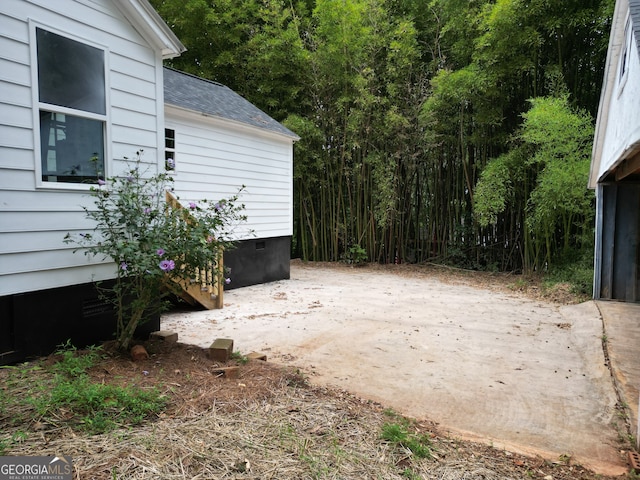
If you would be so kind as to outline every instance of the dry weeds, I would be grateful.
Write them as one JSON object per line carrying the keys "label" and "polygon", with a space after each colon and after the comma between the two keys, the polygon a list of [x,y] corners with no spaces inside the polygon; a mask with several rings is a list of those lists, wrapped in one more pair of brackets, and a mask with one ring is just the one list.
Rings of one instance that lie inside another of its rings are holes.
{"label": "dry weeds", "polygon": [[[149,359],[136,363],[120,356],[109,356],[91,370],[91,377],[98,382],[135,385],[142,389],[156,386],[170,397],[168,408],[157,418],[138,427],[124,426],[108,433],[93,436],[81,433],[63,424],[43,424],[13,425],[12,419],[22,412],[0,411],[0,438],[22,432],[27,436],[9,446],[8,455],[68,455],[73,456],[77,479],[364,479],[501,480],[532,478],[562,480],[594,480],[601,477],[570,463],[569,459],[552,463],[449,437],[438,432],[437,425],[412,422],[410,428],[417,433],[428,434],[431,440],[432,458],[418,459],[402,446],[385,442],[380,437],[382,425],[399,419],[381,405],[357,398],[345,391],[310,386],[301,372],[266,362],[252,361],[241,367],[238,378],[225,378],[212,373],[218,365],[211,362],[202,349],[192,346],[159,342],[145,344],[151,354]],[[36,383],[44,371],[34,371],[32,381]],[[5,383],[7,372],[0,372],[0,386]]]}
{"label": "dry weeds", "polygon": [[303,262],[299,260],[292,260],[298,268],[307,268],[312,269],[317,267],[339,269],[358,269],[364,271],[368,270],[394,274],[405,277],[436,279],[445,284],[471,286],[488,290],[520,294],[526,297],[561,304],[575,304],[591,299],[584,296],[573,293],[569,284],[561,283],[549,287],[544,284],[543,277],[538,275],[531,275],[527,276],[508,272],[497,272],[470,270],[433,263],[385,265],[372,263],[359,266],[353,266],[336,262]]}

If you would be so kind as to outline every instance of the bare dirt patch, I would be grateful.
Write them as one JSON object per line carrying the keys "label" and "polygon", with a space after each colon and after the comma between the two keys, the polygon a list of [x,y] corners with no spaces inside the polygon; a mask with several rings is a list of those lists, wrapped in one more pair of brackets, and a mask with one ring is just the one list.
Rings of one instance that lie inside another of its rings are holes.
{"label": "bare dirt patch", "polygon": [[[382,405],[359,398],[343,390],[311,386],[298,370],[256,360],[240,365],[238,378],[227,378],[215,373],[220,366],[238,365],[235,361],[222,365],[212,362],[202,348],[178,343],[145,342],[150,358],[135,363],[127,357],[107,355],[89,373],[94,382],[133,385],[141,389],[158,388],[168,397],[168,406],[161,414],[139,426],[126,426],[100,435],[86,435],[63,422],[14,425],[11,419],[16,412],[0,411],[0,436],[17,438],[5,455],[72,455],[78,479],[182,479],[205,478],[246,479],[366,478],[395,479],[405,478],[449,480],[472,479],[496,480],[529,478],[586,480],[610,478],[596,475],[564,458],[554,462],[516,454],[441,434],[435,425],[402,419]],[[405,446],[380,439],[383,425],[390,423],[405,425],[411,435],[426,436],[429,458],[418,458]],[[45,374],[47,365],[57,361],[54,357],[40,362],[44,370],[34,370],[34,381]],[[5,380],[8,371],[1,371],[0,379]]]}
{"label": "bare dirt patch", "polygon": [[[14,422],[23,413],[2,407],[3,387],[9,371],[0,370],[0,447],[5,441],[5,455],[72,455],[79,479],[190,479],[194,478],[257,479],[358,478],[453,480],[471,479],[502,480],[531,478],[549,480],[587,480],[621,478],[599,475],[579,465],[568,455],[552,460],[522,455],[481,443],[465,441],[440,429],[437,424],[429,421],[404,419],[385,405],[350,393],[346,387],[311,384],[305,375],[316,373],[299,370],[294,357],[271,358],[273,352],[267,351],[270,361],[232,362],[217,364],[208,358],[204,349],[196,345],[144,342],[150,357],[135,363],[127,356],[107,355],[89,372],[94,383],[128,385],[143,390],[157,388],[168,398],[167,407],[159,414],[137,426],[123,425],[108,433],[89,435],[80,431],[60,415],[56,421]],[[483,273],[429,265],[406,265],[351,267],[339,264],[306,264],[293,262],[298,269],[319,268],[341,271],[392,273],[400,277],[436,279],[447,284],[469,286],[557,303],[570,304],[580,300],[563,287],[551,293],[536,279],[524,279],[516,275]],[[429,458],[419,458],[405,445],[386,441],[380,437],[385,424],[404,425],[409,434],[428,439]],[[254,312],[243,317],[253,323],[266,316],[282,322],[281,316],[294,316],[287,312],[299,309],[294,292],[276,284],[270,294],[285,313]],[[42,368],[31,371],[29,383],[36,384],[59,359],[54,356],[31,363]],[[327,300],[305,300],[305,313],[328,309]],[[238,378],[229,378],[219,374],[219,367],[239,365]],[[231,323],[234,307],[216,312],[224,316],[222,323]],[[556,320],[552,327],[558,331],[571,331],[571,324]],[[340,357],[329,357],[335,370],[347,359]],[[23,387],[25,393],[31,387],[26,383]]]}
{"label": "bare dirt patch", "polygon": [[207,348],[215,338],[232,338],[239,350],[267,352],[272,362],[302,368],[314,385],[338,388],[382,404],[412,418],[437,422],[442,432],[528,455],[539,455],[550,461],[568,457],[602,474],[619,475],[626,471],[626,460],[620,452],[627,448],[616,425],[614,409],[617,400],[602,350],[602,320],[593,302],[566,304],[544,300],[547,288],[533,289],[535,285],[519,276],[482,273],[429,265],[351,266],[293,261],[290,279],[228,291],[223,311],[178,310],[163,316],[162,328],[177,332],[181,341]]}
{"label": "bare dirt patch", "polygon": [[393,273],[402,277],[425,278],[436,279],[441,282],[453,285],[465,285],[488,290],[510,293],[517,293],[531,299],[542,300],[563,305],[579,303],[591,299],[586,296],[574,293],[570,285],[566,283],[558,283],[551,285],[545,285],[542,277],[538,275],[524,275],[506,272],[489,272],[464,269],[431,263],[415,264],[382,265],[378,264],[366,264],[360,267],[334,262],[319,262],[307,263],[295,260],[291,263],[299,268],[326,268],[342,270],[356,270],[360,269],[378,272]]}

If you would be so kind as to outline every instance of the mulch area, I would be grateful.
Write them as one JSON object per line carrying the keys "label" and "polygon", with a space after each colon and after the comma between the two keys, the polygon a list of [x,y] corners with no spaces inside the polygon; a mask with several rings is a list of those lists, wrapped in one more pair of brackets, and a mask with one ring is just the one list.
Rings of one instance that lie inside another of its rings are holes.
{"label": "mulch area", "polygon": [[[354,396],[345,391],[309,385],[302,371],[255,359],[241,366],[233,360],[221,365],[209,359],[205,350],[194,346],[156,341],[144,343],[150,358],[136,362],[123,355],[108,355],[89,371],[95,382],[132,385],[142,389],[156,387],[168,396],[168,406],[159,416],[137,426],[126,426],[100,435],[88,435],[60,425],[10,425],[11,411],[0,411],[0,440],[22,432],[21,439],[10,446],[8,455],[69,455],[73,457],[78,479],[263,479],[293,480],[322,478],[377,479],[497,480],[520,479],[587,480],[604,479],[564,458],[551,462],[456,439],[440,433],[434,424],[409,422],[411,432],[430,436],[431,458],[417,459],[407,448],[381,440],[380,435],[383,424],[397,422],[398,417],[383,406]],[[239,365],[237,377],[229,378],[219,373],[219,367]],[[44,371],[34,371],[34,382]],[[7,373],[0,371],[0,384]]]}

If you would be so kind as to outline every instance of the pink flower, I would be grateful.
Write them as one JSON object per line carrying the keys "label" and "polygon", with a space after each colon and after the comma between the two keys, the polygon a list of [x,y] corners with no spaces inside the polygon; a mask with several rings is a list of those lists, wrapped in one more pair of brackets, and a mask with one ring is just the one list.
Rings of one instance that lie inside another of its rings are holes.
{"label": "pink flower", "polygon": [[102,186],[106,184],[105,180],[101,179],[98,179],[97,181],[98,185]]}
{"label": "pink flower", "polygon": [[124,271],[126,271],[128,268],[128,266],[126,262],[122,261],[120,264],[120,269]]}
{"label": "pink flower", "polygon": [[225,280],[225,284],[227,284],[227,285],[231,283],[231,279],[230,278],[226,278]]}
{"label": "pink flower", "polygon": [[197,207],[196,203],[192,202],[189,202],[189,207],[192,209],[196,209]]}
{"label": "pink flower", "polygon": [[160,256],[164,255],[165,254],[165,250],[161,248],[160,248],[156,250],[157,255]]}
{"label": "pink flower", "polygon": [[174,269],[175,267],[175,262],[172,260],[162,260],[159,264],[160,269],[164,271],[164,272],[168,272]]}

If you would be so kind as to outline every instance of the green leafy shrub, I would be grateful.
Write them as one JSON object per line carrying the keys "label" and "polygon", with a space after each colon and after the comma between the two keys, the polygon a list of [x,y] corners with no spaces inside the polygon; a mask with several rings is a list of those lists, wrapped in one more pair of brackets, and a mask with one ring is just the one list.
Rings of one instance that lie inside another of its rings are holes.
{"label": "green leafy shrub", "polygon": [[550,285],[561,283],[568,283],[571,287],[571,293],[589,298],[593,296],[593,279],[594,275],[593,256],[593,249],[585,249],[581,250],[570,250],[560,257],[556,264],[552,266],[545,280],[545,284]]}
{"label": "green leafy shrub", "polygon": [[245,355],[238,351],[236,351],[231,354],[231,359],[235,360],[237,362],[241,365],[245,365],[249,362],[249,358]]}
{"label": "green leafy shrub", "polygon": [[359,245],[353,245],[344,253],[343,258],[344,262],[349,264],[356,265],[360,265],[366,262],[368,258],[367,253],[365,249]]}
{"label": "green leafy shrub", "polygon": [[[92,233],[66,234],[65,241],[77,245],[88,256],[113,260],[116,279],[113,288],[101,291],[103,298],[112,303],[117,314],[116,342],[118,347],[125,349],[129,346],[135,330],[139,324],[165,308],[166,303],[161,300],[180,284],[189,281],[197,269],[208,269],[219,272],[216,267],[224,249],[232,247],[233,243],[230,239],[234,228],[246,219],[242,212],[244,205],[238,205],[239,194],[216,202],[208,201],[190,202],[182,208],[175,208],[166,202],[166,190],[172,191],[172,178],[166,173],[149,174],[141,169],[141,150],[125,175],[98,181],[98,185],[90,188],[94,203],[93,208],[84,207],[85,215],[96,225]],[[220,271],[215,278],[216,282],[230,282]]]}

